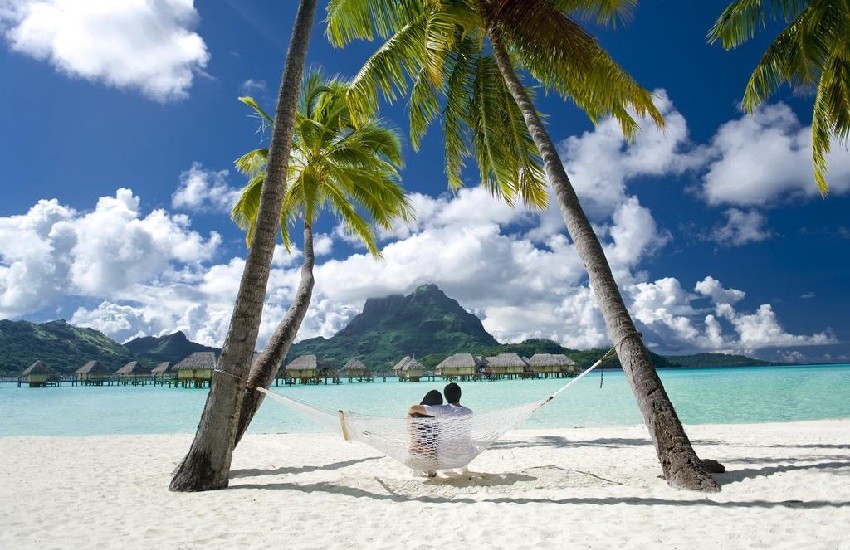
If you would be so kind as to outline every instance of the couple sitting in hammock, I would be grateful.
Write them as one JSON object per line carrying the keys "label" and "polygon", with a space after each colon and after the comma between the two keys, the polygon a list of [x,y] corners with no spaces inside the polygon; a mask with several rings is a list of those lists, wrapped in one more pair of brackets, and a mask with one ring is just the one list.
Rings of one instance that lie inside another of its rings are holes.
{"label": "couple sitting in hammock", "polygon": [[443,394],[447,403],[443,405],[443,397],[438,390],[432,390],[427,393],[420,404],[411,406],[408,411],[410,443],[408,450],[408,465],[422,471],[428,477],[435,477],[438,470],[463,468],[476,454],[472,439],[472,411],[468,408],[460,405],[461,388],[453,382],[445,386]]}

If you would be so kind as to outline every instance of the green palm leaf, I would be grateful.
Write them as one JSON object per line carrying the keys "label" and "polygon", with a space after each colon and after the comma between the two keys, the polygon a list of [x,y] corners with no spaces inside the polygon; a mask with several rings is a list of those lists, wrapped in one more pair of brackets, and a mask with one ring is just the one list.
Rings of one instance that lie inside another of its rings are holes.
{"label": "green palm leaf", "polygon": [[745,88],[743,106],[749,113],[766,100],[784,83],[795,85],[818,84],[813,109],[812,136],[812,151],[814,179],[822,196],[828,192],[826,157],[830,151],[832,137],[846,143],[850,130],[850,93],[848,93],[850,66],[850,5],[846,0],[739,0],[727,6],[708,33],[709,42],[720,41],[724,48],[731,49],[752,38],[758,29],[765,27],[767,20],[781,18],[789,22],[769,46],[755,68]]}
{"label": "green palm leaf", "polygon": [[[371,222],[388,229],[395,219],[409,220],[413,218],[412,208],[399,183],[399,169],[402,165],[401,144],[397,133],[379,119],[352,112],[348,100],[350,86],[336,79],[327,79],[317,71],[312,71],[305,77],[300,99],[286,184],[281,207],[281,238],[288,252],[292,249],[290,229],[299,218],[310,227],[323,210],[328,209],[337,216],[348,232],[363,240],[372,256],[381,257]],[[250,178],[230,215],[236,223],[247,232],[249,244],[255,227],[261,188],[268,156],[266,149],[255,149],[236,160],[236,168]],[[268,117],[252,98],[244,97],[239,99],[266,121]]]}

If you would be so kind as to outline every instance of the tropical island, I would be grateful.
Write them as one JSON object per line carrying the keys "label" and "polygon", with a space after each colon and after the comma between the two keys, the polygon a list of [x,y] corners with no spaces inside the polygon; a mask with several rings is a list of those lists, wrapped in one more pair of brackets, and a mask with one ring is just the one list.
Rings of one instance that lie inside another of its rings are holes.
{"label": "tropical island", "polygon": [[[4,197],[0,222],[0,309],[11,319],[71,318],[114,335],[141,335],[125,344],[65,322],[1,322],[3,372],[29,372],[41,386],[54,366],[89,388],[24,389],[0,383],[1,548],[414,548],[440,546],[479,548],[837,548],[845,546],[849,503],[850,365],[737,369],[662,369],[710,364],[753,364],[751,358],[702,354],[664,358],[654,350],[783,350],[772,357],[798,360],[807,346],[847,346],[844,310],[828,301],[846,298],[831,253],[846,246],[845,203],[807,199],[850,192],[846,146],[850,130],[850,4],[846,1],[668,3],[637,13],[637,1],[481,0],[349,0],[261,2],[6,0],[0,9],[0,61],[12,77],[4,81]],[[412,382],[432,369],[452,381],[439,389],[423,384],[296,385],[272,392],[280,373],[315,372],[322,363],[330,372],[394,368]],[[208,392],[102,387],[107,379],[165,372],[174,367]],[[462,281],[480,299],[504,293],[482,321],[427,281]],[[333,337],[296,340],[317,309],[343,297],[322,322],[329,327],[365,300],[364,309]],[[583,377],[616,354],[621,370],[605,388]],[[475,376],[530,375],[555,379],[469,385]],[[266,399],[287,407],[286,420],[262,425]],[[484,329],[491,322],[505,341],[539,333],[559,339],[501,343]],[[259,137],[245,138],[244,106],[259,125]],[[410,295],[368,296],[371,288],[410,291]],[[757,48],[726,53],[758,36]],[[571,341],[608,348],[570,350]],[[777,315],[800,322],[786,331]]]}
{"label": "tropical island", "polygon": [[[440,290],[436,285],[426,283],[407,296],[395,295],[367,300],[362,313],[356,316],[332,338],[313,338],[294,343],[284,363],[305,355],[315,355],[323,366],[340,371],[350,359],[359,359],[373,372],[388,372],[404,356],[413,356],[427,369],[432,370],[441,362],[455,353],[467,353],[477,356],[495,356],[502,353],[511,353],[527,358],[539,353],[566,355],[581,368],[587,368],[607,350],[600,348],[577,350],[564,347],[551,340],[532,339],[517,343],[500,343],[487,332],[478,318]],[[162,337],[142,337],[120,344],[96,330],[74,326],[62,320],[38,324],[22,321],[0,320],[0,376],[16,377],[33,362],[41,360],[61,375],[70,375],[90,361],[97,361],[113,373],[130,362],[138,362],[149,370],[165,361],[176,364],[196,352],[220,353],[221,349],[192,342],[180,331]],[[652,355],[656,368],[712,367],[719,366],[759,366],[771,363],[743,356],[717,353],[705,353],[683,356]],[[619,361],[614,357],[605,366],[620,368]]]}

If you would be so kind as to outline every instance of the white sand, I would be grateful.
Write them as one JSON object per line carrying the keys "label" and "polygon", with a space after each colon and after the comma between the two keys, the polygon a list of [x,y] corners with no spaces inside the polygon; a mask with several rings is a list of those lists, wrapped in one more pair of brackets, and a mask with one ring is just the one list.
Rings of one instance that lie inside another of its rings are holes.
{"label": "white sand", "polygon": [[687,426],[700,457],[721,460],[728,472],[717,476],[723,491],[711,494],[674,490],[658,477],[660,470],[644,427],[516,431],[471,464],[472,479],[417,479],[404,467],[365,446],[345,442],[335,435],[296,434],[248,436],[236,451],[228,490],[189,494],[168,492],[169,474],[188,448],[192,436],[0,437],[0,549],[47,548],[405,548],[578,548],[850,548],[850,420],[772,424]]}

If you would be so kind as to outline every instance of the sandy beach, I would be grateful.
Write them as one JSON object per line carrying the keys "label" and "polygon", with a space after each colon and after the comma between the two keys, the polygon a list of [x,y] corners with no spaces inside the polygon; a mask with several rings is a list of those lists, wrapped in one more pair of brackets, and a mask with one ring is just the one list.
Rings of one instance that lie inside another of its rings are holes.
{"label": "sandy beach", "polygon": [[471,464],[469,477],[428,480],[417,478],[403,466],[358,443],[347,443],[334,434],[249,435],[236,451],[228,490],[189,494],[168,492],[169,474],[188,448],[192,435],[72,437],[1,437],[0,548],[265,548],[284,545],[290,548],[434,548],[452,544],[464,548],[759,548],[850,548],[850,420],[767,424],[687,426],[687,430],[701,457],[723,461],[728,471],[717,476],[722,492],[704,494],[674,490],[658,477],[661,472],[644,426],[514,431]]}

